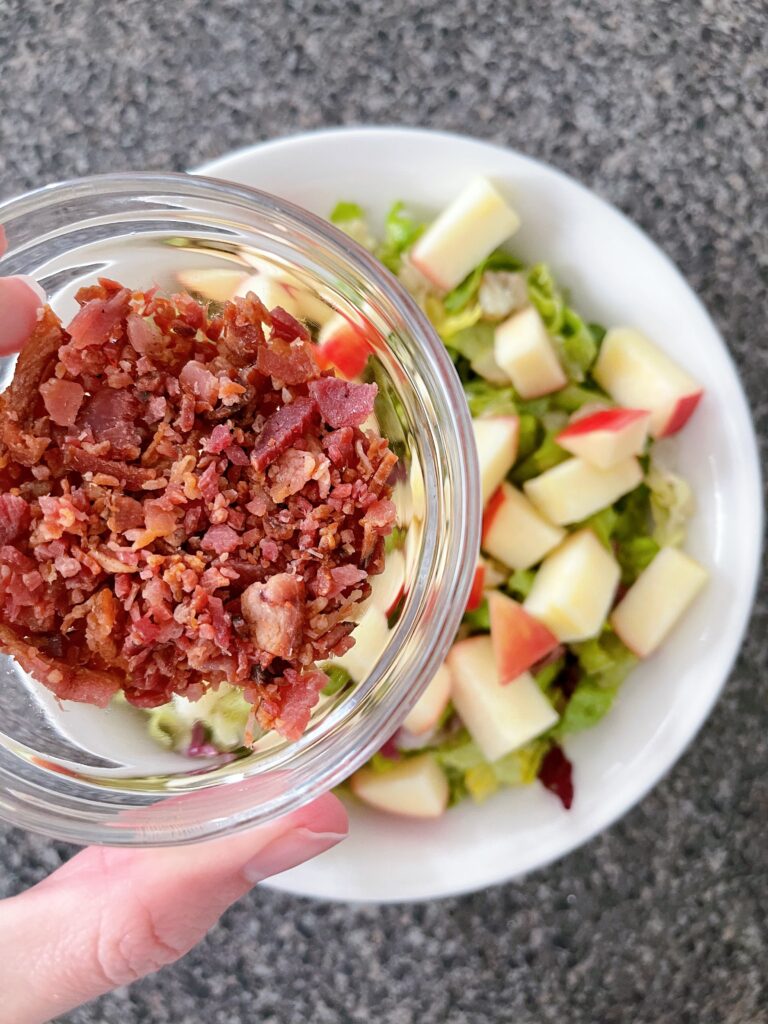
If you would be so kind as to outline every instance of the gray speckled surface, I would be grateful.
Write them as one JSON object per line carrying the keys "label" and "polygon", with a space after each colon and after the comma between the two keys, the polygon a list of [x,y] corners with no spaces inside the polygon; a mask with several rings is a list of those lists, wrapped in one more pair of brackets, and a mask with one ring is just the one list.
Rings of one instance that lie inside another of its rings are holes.
{"label": "gray speckled surface", "polygon": [[[768,298],[768,192],[765,142],[768,135],[768,12],[762,0],[646,0],[642,3],[536,0],[297,2],[86,0],[0,0],[0,196],[62,177],[119,168],[184,168],[246,142],[335,123],[399,122],[453,129],[510,144],[567,170],[627,211],[676,260],[712,312],[740,363],[764,445],[768,439],[766,305]],[[231,911],[203,944],[174,968],[67,1016],[69,1024],[134,1024],[138,1022],[304,1024],[483,1024],[487,1022],[600,1024],[756,1024],[768,1021],[768,859],[765,831],[768,814],[768,604],[763,590],[747,643],[718,708],[696,743],[661,786],[617,826],[562,862],[522,882],[461,899],[425,906],[351,909],[256,892]],[[66,848],[4,827],[0,861],[0,893],[10,894],[40,878],[68,854]]]}

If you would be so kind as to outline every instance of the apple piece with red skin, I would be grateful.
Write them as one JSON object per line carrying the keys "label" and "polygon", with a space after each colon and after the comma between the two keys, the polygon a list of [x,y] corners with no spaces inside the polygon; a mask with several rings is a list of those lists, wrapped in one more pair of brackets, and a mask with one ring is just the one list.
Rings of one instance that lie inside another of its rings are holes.
{"label": "apple piece with red skin", "polygon": [[610,622],[617,635],[628,648],[639,657],[646,658],[657,649],[701,590],[708,578],[708,572],[687,554],[675,548],[670,547],[662,549],[629,589],[612,613]]}
{"label": "apple piece with red skin", "polygon": [[490,632],[500,683],[504,685],[510,683],[548,655],[560,645],[556,636],[544,625],[528,613],[521,604],[499,591],[489,593]]}
{"label": "apple piece with red skin", "polygon": [[516,460],[518,450],[519,428],[519,420],[516,415],[473,419],[472,423],[479,463],[482,501],[484,505],[504,479]]}
{"label": "apple piece with red skin", "polygon": [[488,635],[479,635],[455,643],[449,653],[447,660],[453,682],[452,701],[462,721],[487,760],[494,761],[529,742],[553,726],[558,720],[558,715],[531,675],[525,672],[507,685],[501,685],[491,639]]}
{"label": "apple piece with red skin", "polygon": [[368,768],[359,769],[350,779],[350,787],[355,796],[368,805],[378,810],[414,818],[436,818],[441,816],[447,808],[449,797],[449,786],[445,775],[432,754],[425,754],[404,759],[384,772],[378,772]]}
{"label": "apple piece with red skin", "polygon": [[615,408],[601,410],[571,421],[555,438],[557,444],[572,454],[601,469],[609,469],[632,456],[641,455],[645,447],[650,421],[650,414],[647,410]]}
{"label": "apple piece with red skin", "polygon": [[455,287],[479,264],[518,229],[521,220],[488,178],[478,177],[469,183],[418,239],[410,253],[410,262],[439,291],[448,291]]}
{"label": "apple piece with red skin", "polygon": [[362,374],[372,350],[370,339],[376,335],[373,329],[354,322],[349,318],[340,313],[335,313],[320,329],[316,351],[318,360],[323,368],[334,367],[347,379],[354,379]]}
{"label": "apple piece with red skin", "polygon": [[419,736],[432,730],[437,724],[447,708],[450,698],[452,686],[452,679],[450,671],[446,664],[442,664],[404,721],[402,727],[415,736]]}
{"label": "apple piece with red skin", "polygon": [[482,604],[485,586],[486,567],[482,559],[478,557],[471,587],[466,606],[466,612],[475,611]]}
{"label": "apple piece with red skin", "polygon": [[525,610],[549,629],[562,642],[573,642],[597,636],[605,623],[619,583],[620,569],[616,559],[600,542],[591,530],[583,529],[571,535],[545,559],[536,574],[530,591],[524,602]]}
{"label": "apple piece with red skin", "polygon": [[511,380],[518,394],[524,399],[534,399],[558,391],[566,385],[568,381],[542,319],[535,307],[529,306],[510,317],[496,327],[494,338],[494,355],[496,363]]}
{"label": "apple piece with red skin", "polygon": [[650,430],[653,437],[662,438],[677,432],[684,426],[696,408],[703,394],[703,388],[680,366],[641,332],[627,327],[618,327],[608,331],[601,345],[600,353],[593,369],[593,375],[602,388],[621,406],[646,409],[651,413]]}
{"label": "apple piece with red skin", "polygon": [[527,569],[535,565],[564,539],[565,531],[547,521],[524,495],[505,481],[489,501],[484,514],[482,534],[482,548],[495,559],[512,569]]}
{"label": "apple piece with red skin", "polygon": [[525,494],[548,520],[562,526],[579,522],[611,505],[621,497],[633,490],[643,481],[643,471],[638,459],[631,457],[607,469],[600,469],[580,458],[574,457],[559,464],[523,484]]}

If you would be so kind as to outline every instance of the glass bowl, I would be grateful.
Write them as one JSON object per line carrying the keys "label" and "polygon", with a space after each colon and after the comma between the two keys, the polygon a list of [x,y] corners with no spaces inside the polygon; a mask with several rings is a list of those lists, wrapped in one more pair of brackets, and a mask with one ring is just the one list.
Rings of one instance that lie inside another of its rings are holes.
{"label": "glass bowl", "polygon": [[[8,658],[0,655],[0,817],[16,825],[74,842],[119,845],[169,845],[211,838],[261,823],[294,809],[342,781],[389,738],[436,671],[459,625],[474,571],[480,524],[478,472],[471,423],[459,381],[441,343],[422,313],[392,275],[364,250],[322,219],[262,192],[216,180],[184,175],[127,174],[99,176],[53,185],[0,204],[9,249],[0,259],[0,275],[26,274],[38,281],[65,322],[75,312],[74,292],[102,275],[142,290],[154,284],[167,293],[187,288],[217,302],[243,288],[269,291],[271,303],[295,308],[316,334],[334,316],[364,335],[371,352],[364,374],[379,384],[375,419],[401,460],[394,494],[403,549],[397,556],[402,579],[382,581],[370,600],[386,623],[377,641],[370,641],[355,686],[321,702],[301,740],[289,743],[271,735],[241,754],[193,758],[163,750],[149,738],[145,713],[117,701],[106,710],[57,700]],[[13,359],[0,360],[0,387],[11,379]]]}

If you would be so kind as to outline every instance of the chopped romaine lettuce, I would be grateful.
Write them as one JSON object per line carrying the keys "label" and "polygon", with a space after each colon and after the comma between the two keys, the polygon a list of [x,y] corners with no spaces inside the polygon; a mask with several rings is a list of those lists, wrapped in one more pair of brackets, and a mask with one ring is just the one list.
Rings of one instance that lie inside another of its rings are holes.
{"label": "chopped romaine lettuce", "polygon": [[637,663],[637,658],[610,629],[606,629],[599,637],[569,645],[572,651],[577,657],[580,666],[586,677],[590,677],[605,688],[618,687]]}
{"label": "chopped romaine lettuce", "polygon": [[549,334],[552,336],[565,371],[571,381],[582,382],[597,356],[598,343],[590,327],[573,309],[568,306],[549,269],[545,264],[537,264],[528,272],[528,287],[530,299],[542,318]]}
{"label": "chopped romaine lettuce", "polygon": [[468,627],[472,633],[490,632],[490,616],[488,603],[485,599],[478,608],[472,611],[466,611],[462,620],[463,625]]}
{"label": "chopped romaine lettuce", "polygon": [[560,447],[554,439],[559,430],[545,432],[543,439],[537,448],[526,458],[516,466],[512,473],[512,478],[515,483],[521,484],[552,468],[571,457],[569,453]]}
{"label": "chopped romaine lettuce", "polygon": [[535,572],[532,570],[515,570],[508,578],[505,585],[506,590],[511,596],[522,600],[526,598],[530,592],[535,578]]}
{"label": "chopped romaine lettuce", "polygon": [[395,526],[390,533],[385,539],[385,554],[388,554],[397,549],[401,549],[404,547],[408,531],[405,527],[399,526]]}
{"label": "chopped romaine lettuce", "polygon": [[407,211],[403,202],[398,201],[391,208],[385,220],[384,240],[376,250],[377,257],[394,273],[398,273],[400,269],[403,255],[415,242],[423,231],[426,225],[412,217]]}
{"label": "chopped romaine lettuce", "polygon": [[538,671],[534,676],[537,684],[546,695],[565,666],[565,658],[559,658]]}
{"label": "chopped romaine lettuce", "polygon": [[613,551],[612,537],[619,517],[613,506],[609,506],[578,524],[578,528],[588,528],[592,530],[600,541],[609,551]]}
{"label": "chopped romaine lettuce", "polygon": [[568,413],[574,413],[588,403],[604,403],[607,407],[613,404],[608,396],[594,385],[589,387],[575,384],[570,384],[551,396],[550,400],[553,407]]}
{"label": "chopped romaine lettuce", "polygon": [[355,202],[339,201],[330,216],[330,220],[354,240],[371,251],[376,247],[376,241],[370,230],[365,213],[361,206]]}
{"label": "chopped romaine lettuce", "polygon": [[659,546],[679,546],[685,539],[687,522],[695,511],[695,507],[692,490],[689,484],[678,475],[651,462],[646,478],[646,483],[650,491],[650,511],[654,526],[652,536]]}
{"label": "chopped romaine lettuce", "polygon": [[334,208],[330,215],[331,222],[338,225],[342,225],[350,221],[365,219],[365,214],[363,208],[357,203],[346,201],[339,201]]}
{"label": "chopped romaine lettuce", "polygon": [[616,693],[615,689],[603,687],[590,678],[584,678],[578,684],[567,704],[559,722],[556,727],[558,735],[562,735],[582,731],[591,727],[601,720],[611,707]]}
{"label": "chopped romaine lettuce", "polygon": [[324,696],[332,696],[339,692],[351,683],[351,676],[343,667],[330,663],[322,665],[322,669],[328,678],[328,684],[323,688],[322,692]]}

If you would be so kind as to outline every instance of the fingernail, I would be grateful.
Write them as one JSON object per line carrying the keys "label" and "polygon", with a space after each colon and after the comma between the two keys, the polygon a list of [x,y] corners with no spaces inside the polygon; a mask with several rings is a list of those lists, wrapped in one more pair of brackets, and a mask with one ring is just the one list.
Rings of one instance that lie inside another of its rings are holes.
{"label": "fingernail", "polygon": [[315,832],[301,825],[278,837],[268,844],[251,860],[245,864],[242,870],[243,875],[253,886],[267,878],[296,866],[322,853],[336,845],[346,837],[346,833],[326,832]]}

